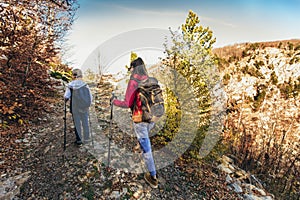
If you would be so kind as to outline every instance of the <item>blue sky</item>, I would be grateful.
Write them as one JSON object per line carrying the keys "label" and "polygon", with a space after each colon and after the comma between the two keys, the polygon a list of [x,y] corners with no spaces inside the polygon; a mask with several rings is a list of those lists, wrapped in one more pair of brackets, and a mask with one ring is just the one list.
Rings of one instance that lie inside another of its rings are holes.
{"label": "blue sky", "polygon": [[217,41],[213,47],[220,47],[237,43],[246,42],[252,42],[269,41],[300,38],[300,28],[298,19],[300,19],[300,0],[194,0],[153,0],[149,1],[127,0],[79,0],[80,6],[77,15],[77,19],[68,37],[68,43],[73,46],[67,61],[73,62],[75,66],[81,66],[94,49],[106,41],[122,33],[134,30],[146,28],[153,28],[177,30],[180,25],[184,23],[190,9],[199,16],[200,24],[211,29]]}

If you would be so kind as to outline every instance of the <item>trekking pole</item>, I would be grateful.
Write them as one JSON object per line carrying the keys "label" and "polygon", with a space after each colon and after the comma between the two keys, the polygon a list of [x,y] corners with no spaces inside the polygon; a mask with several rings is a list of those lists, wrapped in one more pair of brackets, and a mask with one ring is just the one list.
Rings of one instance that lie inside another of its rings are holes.
{"label": "trekking pole", "polygon": [[63,116],[64,122],[64,148],[63,146],[65,152],[66,148],[66,131],[67,127],[66,122],[66,101],[64,98],[64,118]]}
{"label": "trekking pole", "polygon": [[109,140],[108,155],[108,170],[110,166],[110,150],[111,146],[112,134],[112,127],[113,111],[113,100],[115,96],[114,97],[114,92],[112,92],[112,99],[111,97],[112,101],[110,103],[110,109],[111,107],[110,114],[110,125]]}
{"label": "trekking pole", "polygon": [[91,123],[90,112],[89,114],[89,118],[90,132],[92,143],[93,149],[95,152],[94,143],[92,131],[92,127]]}

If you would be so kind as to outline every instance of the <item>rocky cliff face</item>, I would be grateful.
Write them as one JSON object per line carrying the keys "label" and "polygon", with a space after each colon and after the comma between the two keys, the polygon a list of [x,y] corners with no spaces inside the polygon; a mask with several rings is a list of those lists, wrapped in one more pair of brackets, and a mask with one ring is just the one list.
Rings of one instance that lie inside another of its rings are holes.
{"label": "rocky cliff face", "polygon": [[[228,96],[228,115],[225,126],[224,138],[228,143],[232,151],[236,155],[239,165],[245,169],[260,173],[260,177],[268,182],[271,190],[284,191],[281,195],[284,193],[289,193],[299,197],[299,182],[300,160],[299,156],[300,148],[300,111],[300,40],[283,42],[256,44],[244,44],[231,47],[232,53],[225,48],[223,53],[221,49],[216,50],[217,54],[221,57],[221,63],[220,68],[222,72],[224,88]],[[284,180],[293,181],[288,185]],[[279,182],[283,186],[278,186]]]}

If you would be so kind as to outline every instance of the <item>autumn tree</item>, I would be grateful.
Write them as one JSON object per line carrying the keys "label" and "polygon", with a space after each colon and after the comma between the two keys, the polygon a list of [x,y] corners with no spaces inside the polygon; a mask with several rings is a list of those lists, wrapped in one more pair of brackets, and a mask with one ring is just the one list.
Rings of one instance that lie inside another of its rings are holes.
{"label": "autumn tree", "polygon": [[29,0],[5,0],[0,3],[0,86],[1,88],[0,97],[1,128],[7,127],[10,123],[17,122],[21,124],[28,120],[32,117],[36,118],[42,112],[47,109],[48,96],[53,92],[53,82],[50,78],[47,71],[53,63],[59,63],[59,53],[60,49],[59,44],[73,23],[75,12],[78,7],[76,0],[37,0],[33,1]]}

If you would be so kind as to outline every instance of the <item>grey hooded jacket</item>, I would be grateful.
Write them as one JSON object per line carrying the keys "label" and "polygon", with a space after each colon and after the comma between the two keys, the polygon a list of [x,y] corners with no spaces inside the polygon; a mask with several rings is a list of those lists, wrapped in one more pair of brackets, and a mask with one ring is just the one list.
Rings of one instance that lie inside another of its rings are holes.
{"label": "grey hooded jacket", "polygon": [[71,112],[87,112],[92,102],[92,96],[89,88],[87,84],[81,80],[74,80],[68,84],[64,97],[66,98],[64,99],[71,99]]}

